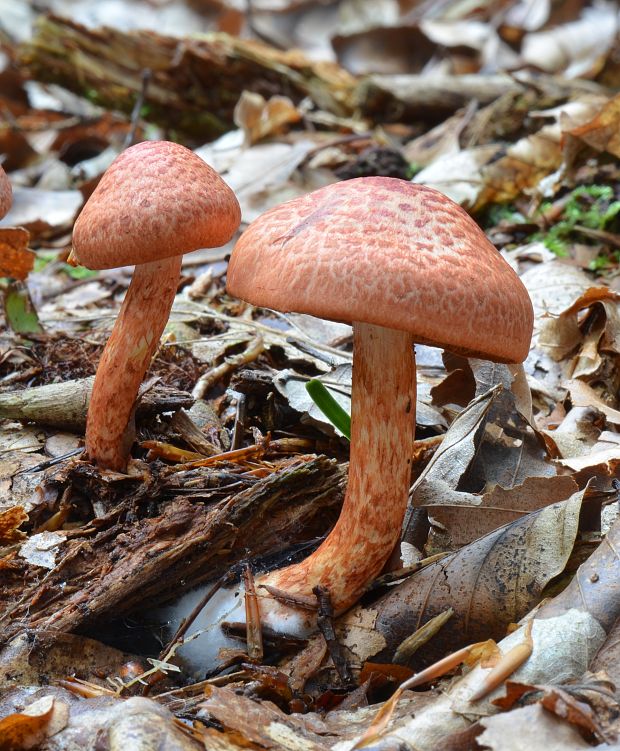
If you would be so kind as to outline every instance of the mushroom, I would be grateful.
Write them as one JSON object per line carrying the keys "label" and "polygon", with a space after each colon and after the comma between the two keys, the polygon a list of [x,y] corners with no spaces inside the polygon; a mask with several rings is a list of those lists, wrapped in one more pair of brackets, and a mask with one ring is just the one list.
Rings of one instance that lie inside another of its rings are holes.
{"label": "mushroom", "polygon": [[12,190],[10,181],[3,168],[0,165],[0,219],[2,219],[10,210],[12,203]]}
{"label": "mushroom", "polygon": [[[367,177],[335,183],[269,210],[250,225],[235,245],[229,264],[227,288],[230,293],[257,306],[304,313],[353,325],[354,343],[350,469],[345,500],[337,524],[316,551],[301,562],[265,575],[256,582],[295,595],[309,595],[317,584],[328,588],[336,614],[345,610],[358,599],[381,570],[399,538],[408,497],[416,399],[415,342],[441,347],[463,355],[503,362],[522,362],[528,354],[533,324],[533,309],[524,285],[464,209],[436,190],[394,178]],[[284,630],[305,630],[312,627],[312,618],[279,603],[264,587],[261,609],[264,622]]]}
{"label": "mushroom", "polygon": [[132,146],[119,155],[104,174],[76,221],[73,234],[73,256],[90,269],[106,269],[135,264],[134,275],[98,367],[88,411],[86,434],[86,455],[100,467],[125,472],[133,437],[128,428],[137,392],[166,324],[178,285],[183,254],[204,247],[219,247],[230,240],[240,224],[240,209],[234,194],[214,170],[195,154],[183,146],[165,141],[149,141]]}

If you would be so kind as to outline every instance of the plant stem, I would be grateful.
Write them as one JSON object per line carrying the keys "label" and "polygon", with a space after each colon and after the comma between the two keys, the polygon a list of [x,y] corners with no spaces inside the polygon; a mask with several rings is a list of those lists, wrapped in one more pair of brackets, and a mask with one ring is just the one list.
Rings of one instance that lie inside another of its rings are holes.
{"label": "plant stem", "polygon": [[351,436],[351,420],[350,416],[335,399],[323,384],[322,382],[316,379],[312,379],[306,385],[306,390],[316,405],[332,424],[349,440]]}

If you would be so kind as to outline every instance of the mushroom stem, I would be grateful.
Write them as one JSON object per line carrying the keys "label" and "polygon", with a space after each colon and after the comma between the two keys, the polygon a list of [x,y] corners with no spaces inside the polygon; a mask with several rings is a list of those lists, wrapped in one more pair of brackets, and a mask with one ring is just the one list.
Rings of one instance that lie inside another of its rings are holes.
{"label": "mushroom stem", "polygon": [[100,360],[95,379],[88,413],[86,435],[86,455],[100,467],[118,471],[125,471],[134,437],[128,427],[137,393],[165,327],[179,283],[182,255],[136,266],[133,277],[111,334]]}
{"label": "mushroom stem", "polygon": [[[357,601],[381,570],[399,538],[407,503],[410,482],[411,452],[415,430],[416,373],[412,334],[358,322],[354,326],[354,360],[353,369],[350,467],[346,495],[341,514],[333,530],[317,550],[301,563],[270,573],[258,582],[295,594],[309,595],[316,585],[327,587],[335,612],[341,612]],[[263,619],[275,626],[283,610],[266,597],[261,603]]]}

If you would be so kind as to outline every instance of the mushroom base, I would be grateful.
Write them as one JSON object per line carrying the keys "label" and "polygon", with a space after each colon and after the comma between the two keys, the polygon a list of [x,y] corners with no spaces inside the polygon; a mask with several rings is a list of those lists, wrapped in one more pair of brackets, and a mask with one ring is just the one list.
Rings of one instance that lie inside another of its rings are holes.
{"label": "mushroom base", "polygon": [[112,332],[104,350],[97,370],[88,412],[86,434],[86,456],[101,468],[124,472],[126,467],[134,437],[131,425],[134,405],[138,390],[166,325],[179,282],[182,256],[176,257],[136,266],[133,277]]}
{"label": "mushroom base", "polygon": [[350,468],[346,495],[341,514],[334,528],[319,548],[304,561],[261,577],[256,582],[263,622],[287,632],[287,622],[294,622],[293,631],[310,626],[315,617],[282,604],[266,594],[260,585],[266,584],[291,594],[311,595],[314,587],[320,585],[328,590],[334,611],[339,614],[355,603],[381,571],[400,536],[410,485],[411,455],[415,431],[416,377],[413,338],[409,333],[361,323],[354,323],[354,355],[352,397],[352,423]]}

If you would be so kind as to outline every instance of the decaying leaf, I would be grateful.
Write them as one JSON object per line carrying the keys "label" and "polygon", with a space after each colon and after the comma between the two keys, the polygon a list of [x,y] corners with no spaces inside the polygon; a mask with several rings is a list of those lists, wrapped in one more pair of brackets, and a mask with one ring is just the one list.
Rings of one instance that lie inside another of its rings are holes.
{"label": "decaying leaf", "polygon": [[485,730],[478,736],[478,742],[495,751],[520,751],[525,748],[535,751],[576,751],[591,748],[575,728],[550,715],[538,704],[513,710],[509,713],[481,719],[481,723]]}
{"label": "decaying leaf", "polygon": [[278,96],[273,96],[268,100],[259,94],[247,91],[243,91],[235,108],[234,115],[235,124],[242,129],[245,135],[246,144],[250,145],[270,135],[279,133],[285,125],[297,122],[302,118],[299,111],[288,97]]}
{"label": "decaying leaf", "polygon": [[34,253],[28,250],[29,232],[21,227],[11,228],[0,228],[0,276],[11,277],[20,280],[24,280],[32,269],[34,264]]}
{"label": "decaying leaf", "polygon": [[522,484],[507,490],[498,486],[480,496],[447,490],[444,495],[438,494],[433,503],[424,502],[433,523],[439,523],[441,530],[440,535],[443,540],[445,534],[449,540],[443,545],[450,550],[468,544],[490,532],[530,512],[568,498],[577,490],[575,482],[571,477],[566,476],[528,477]]}
{"label": "decaying leaf", "polygon": [[602,4],[585,8],[579,20],[547,30],[527,33],[523,41],[522,56],[526,62],[546,71],[563,71],[567,77],[587,76],[597,72],[601,68],[608,50],[611,46],[617,29],[617,13],[612,4]]}
{"label": "decaying leaf", "polygon": [[52,569],[56,566],[57,558],[60,546],[66,541],[66,535],[60,532],[49,532],[45,531],[31,536],[27,540],[20,548],[20,555],[34,566]]}
{"label": "decaying leaf", "polygon": [[[593,375],[601,365],[602,359],[599,349],[616,352],[620,351],[620,315],[618,311],[620,295],[607,287],[590,287],[560,313],[542,320],[538,346],[547,351],[552,358],[559,361],[563,359],[581,345],[582,350],[573,372],[573,377]],[[592,318],[585,327],[582,311],[591,307]]]}
{"label": "decaying leaf", "polygon": [[56,734],[66,726],[69,713],[67,705],[51,696],[46,696],[30,704],[22,712],[10,715],[0,720],[0,750],[9,751],[35,749],[39,747],[45,739]]}
{"label": "decaying leaf", "polygon": [[606,151],[616,157],[620,157],[620,141],[618,124],[620,120],[620,94],[609,100],[593,118],[587,122],[580,125],[571,125],[566,127],[565,131],[567,135],[582,141],[597,151]]}
{"label": "decaying leaf", "polygon": [[0,544],[12,543],[23,540],[27,535],[18,529],[22,524],[28,520],[28,515],[22,506],[15,506],[4,511],[0,512]]}

